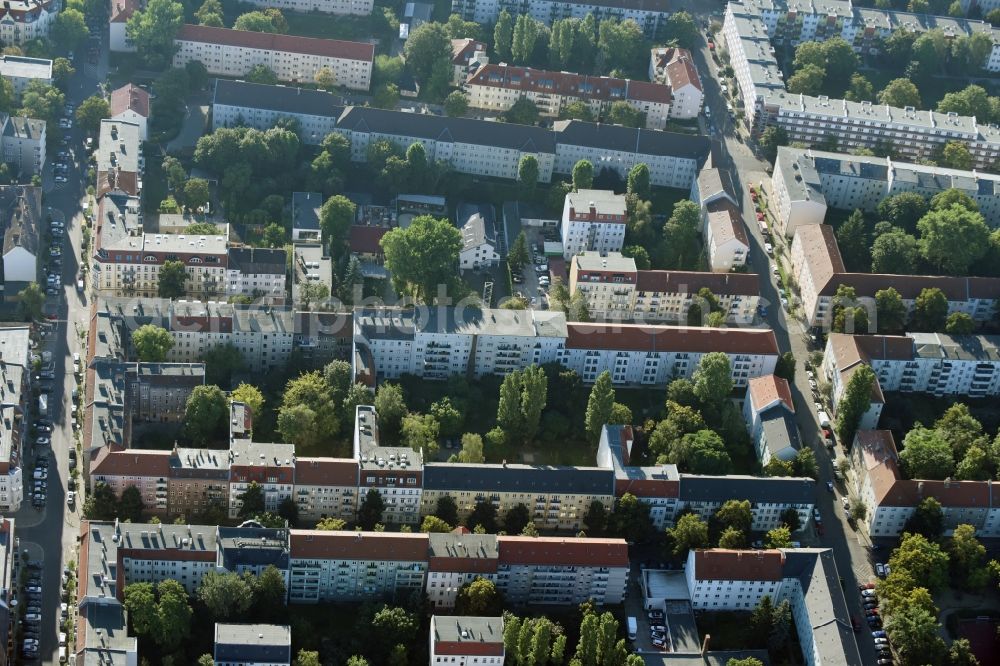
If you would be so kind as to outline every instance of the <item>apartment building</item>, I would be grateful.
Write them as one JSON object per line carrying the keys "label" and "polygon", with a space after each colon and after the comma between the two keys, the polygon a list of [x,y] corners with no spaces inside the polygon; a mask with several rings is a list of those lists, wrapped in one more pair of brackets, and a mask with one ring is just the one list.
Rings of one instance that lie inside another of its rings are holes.
{"label": "apartment building", "polygon": [[[46,156],[46,121],[29,118],[0,114],[0,126],[2,126],[2,136],[0,140],[4,161],[21,176],[30,180],[31,176],[40,175],[44,168]],[[0,18],[0,28],[4,23]]]}
{"label": "apartment building", "polygon": [[51,0],[8,0],[0,10],[0,41],[9,45],[21,45],[32,40],[48,38],[50,29],[60,8],[60,4]]}
{"label": "apartment building", "polygon": [[[462,238],[462,247],[459,252],[459,268],[466,270],[494,266],[499,262],[500,256],[497,251],[497,244],[494,225],[492,220],[488,223],[480,213],[476,212],[468,217],[467,221],[461,226]],[[352,226],[352,232],[357,228]]]}
{"label": "apartment building", "polygon": [[[0,523],[0,584],[2,591],[0,598],[3,602],[0,606],[0,639],[9,644],[12,638],[12,626],[13,615],[17,612],[14,596],[18,583],[16,579],[15,558],[20,541],[15,536],[15,521],[11,518],[1,518]],[[9,663],[6,650],[0,657],[0,662],[5,666]]]}
{"label": "apartment building", "polygon": [[630,494],[649,507],[651,520],[657,531],[673,525],[675,516],[678,510],[681,477],[675,465],[671,464],[643,467],[633,466],[631,457],[634,440],[634,433],[631,425],[606,425],[602,429],[597,452],[597,463],[599,467],[612,469],[614,473],[616,498]]}
{"label": "apartment building", "polygon": [[[325,245],[319,242],[299,242],[293,244],[293,254],[291,268],[292,294],[292,303],[299,307],[315,307],[334,296],[333,263]],[[323,296],[317,297],[316,288],[322,288],[319,293],[326,292]]]}
{"label": "apartment building", "polygon": [[277,514],[279,507],[283,500],[293,497],[295,464],[294,460],[295,448],[293,444],[288,444],[253,442],[248,439],[236,439],[231,441],[228,453],[230,474],[228,506],[230,519],[239,518],[243,502],[242,497],[252,483],[258,484],[263,492],[265,511]]}
{"label": "apartment building", "polygon": [[0,226],[3,230],[2,235],[2,263],[4,283],[8,285],[7,289],[16,290],[14,283],[29,283],[37,280],[39,266],[43,262],[41,241],[42,219],[42,187],[12,185],[0,187]]}
{"label": "apartment building", "polygon": [[325,91],[278,85],[268,85],[225,79],[215,79],[212,103],[212,128],[246,126],[261,130],[269,129],[282,119],[293,119],[298,122],[300,141],[310,145],[319,145],[335,128],[344,108],[341,98]]}
{"label": "apartment building", "polygon": [[487,45],[483,42],[469,38],[451,39],[452,53],[451,65],[453,70],[451,84],[456,87],[461,87],[471,75],[483,65],[488,64]]}
{"label": "apartment building", "polygon": [[766,595],[776,604],[787,600],[790,604],[804,663],[810,666],[826,664],[862,664],[850,616],[832,550],[819,548],[759,551],[713,549],[689,551],[685,574],[692,607],[696,610],[725,611],[751,611]]}
{"label": "apartment building", "polygon": [[528,509],[534,523],[539,530],[564,530],[577,532],[584,528],[583,519],[593,502],[601,502],[607,511],[613,508],[615,493],[614,476],[610,469],[598,468],[538,466],[514,464],[492,465],[484,464],[428,463],[424,465],[421,515],[433,514],[439,499],[446,496],[456,501],[460,520],[464,522],[479,501],[490,501],[500,516],[520,504]]}
{"label": "apartment building", "polygon": [[601,19],[634,20],[651,37],[671,14],[671,8],[664,2],[645,2],[641,0],[585,0],[581,2],[562,2],[554,0],[460,0],[452,0],[452,12],[460,14],[464,19],[482,24],[495,24],[501,11],[505,10],[512,15],[526,14],[547,25],[551,25],[552,21],[568,18],[582,19],[591,13],[599,23]]}
{"label": "apartment building", "polygon": [[424,464],[420,452],[404,446],[387,446],[380,443],[377,418],[374,407],[359,405],[356,410],[353,445],[353,458],[359,466],[358,502],[363,502],[367,494],[373,491],[381,496],[384,508],[382,515],[384,521],[395,524],[419,524],[421,517],[421,502],[425,476]]}
{"label": "apartment building", "polygon": [[710,269],[715,272],[733,272],[745,266],[749,255],[749,239],[744,222],[738,208],[726,200],[708,204],[704,238]]}
{"label": "apartment building", "polygon": [[337,85],[354,90],[368,91],[370,85],[374,54],[374,45],[367,43],[322,39],[185,24],[181,28],[175,38],[176,53],[173,58],[173,67],[184,67],[188,62],[197,60],[203,63],[210,74],[232,77],[244,77],[254,66],[263,65],[272,70],[280,81],[313,83],[319,70],[326,68],[332,72]]}
{"label": "apartment building", "polygon": [[558,117],[566,106],[575,102],[583,102],[595,118],[603,116],[614,102],[622,101],[645,115],[645,128],[662,130],[671,114],[672,95],[670,86],[659,82],[646,82],[619,78],[550,71],[498,63],[481,65],[464,83],[471,107],[500,113],[508,111],[518,100],[524,98],[534,103],[541,115]]}
{"label": "apartment building", "polygon": [[790,238],[794,237],[796,229],[803,224],[819,224],[823,222],[827,208],[851,210],[858,209],[873,213],[883,199],[904,192],[915,192],[928,199],[948,189],[957,189],[975,201],[990,227],[1000,226],[1000,176],[976,171],[967,171],[894,161],[889,158],[853,155],[787,147],[779,147],[772,179],[773,204],[778,230]]}
{"label": "apartment building", "polygon": [[136,197],[140,196],[142,188],[142,172],[144,161],[141,151],[140,126],[134,123],[106,119],[101,121],[98,138],[98,145],[95,155],[97,179],[95,196],[99,199],[108,193]]}
{"label": "apartment building", "polygon": [[[114,294],[147,298],[157,296],[161,269],[167,262],[183,264],[186,276],[184,284],[185,295],[200,298],[222,297],[227,294],[229,283],[229,254],[227,237],[223,235],[199,235],[144,233],[140,236],[125,236],[115,243],[102,243],[93,258],[100,290]],[[239,287],[243,280],[237,279],[234,283]]]}
{"label": "apartment building", "polygon": [[313,12],[345,16],[366,16],[372,13],[373,0],[250,0],[249,4],[264,8],[276,8],[280,10],[302,13],[309,13]]}
{"label": "apartment building", "polygon": [[797,425],[794,418],[795,410],[787,380],[773,375],[767,375],[749,380],[744,406],[744,417],[759,460],[764,466],[773,458],[788,461],[793,460],[802,446]]}
{"label": "apartment building", "polygon": [[15,96],[20,97],[31,81],[38,81],[49,86],[52,82],[52,60],[44,58],[38,58],[10,55],[0,55],[0,76],[10,81],[13,87]]}
{"label": "apartment building", "polygon": [[873,391],[872,408],[862,421],[862,428],[875,428],[884,398],[881,394],[888,391],[917,392],[941,396],[949,395],[984,397],[1000,394],[1000,336],[953,336],[931,333],[909,333],[904,336],[831,334],[824,352],[823,372],[833,388],[832,396],[835,410],[851,375],[859,364],[869,364],[876,374],[877,385]]}
{"label": "apartment building", "polygon": [[585,189],[566,194],[561,219],[561,230],[564,258],[568,260],[573,256],[585,251],[594,251],[601,254],[609,252],[620,252],[624,239],[627,215],[625,197],[612,191]]}
{"label": "apartment building", "polygon": [[139,141],[147,141],[148,131],[147,127],[150,114],[151,94],[144,89],[131,83],[129,83],[112,92],[110,105],[111,115],[111,120],[135,124],[139,127]]}
{"label": "apartment building", "polygon": [[502,666],[505,660],[505,647],[503,638],[504,624],[504,617],[461,616],[444,616],[432,615],[430,627],[430,652],[429,665],[434,666]]}
{"label": "apartment building", "polygon": [[851,451],[851,460],[855,473],[852,477],[852,491],[867,507],[865,521],[872,537],[899,537],[918,504],[926,498],[933,498],[940,503],[943,515],[944,533],[949,536],[959,524],[969,524],[976,528],[977,537],[995,537],[1000,531],[1000,496],[994,481],[971,481],[906,479],[902,472],[895,443],[891,432],[887,430],[858,430]]}
{"label": "apartment building", "polygon": [[74,648],[74,656],[77,664],[88,666],[92,664],[101,664],[103,660],[109,659],[128,665],[139,663],[137,638],[128,634],[127,620],[120,603],[91,603],[76,610],[76,622]]}
{"label": "apartment building", "polygon": [[594,320],[636,320],[642,322],[687,323],[690,309],[695,304],[702,308],[703,317],[708,317],[711,304],[698,294],[703,289],[708,289],[717,301],[717,309],[725,314],[727,324],[750,324],[754,319],[759,300],[759,283],[755,275],[676,271],[637,270],[633,259],[611,251],[604,256],[591,252],[574,255],[570,263],[570,295],[580,291],[587,297],[588,311]]}
{"label": "apartment building", "polygon": [[288,666],[292,663],[291,630],[289,625],[224,623],[216,622],[215,627],[213,658],[216,666]]}
{"label": "apartment building", "polygon": [[731,2],[727,5],[723,33],[743,103],[747,121],[755,134],[772,124],[784,128],[790,141],[813,145],[832,139],[842,148],[891,146],[896,152],[913,161],[928,157],[950,140],[967,144],[977,169],[989,167],[1000,157],[1000,128],[979,124],[975,118],[876,104],[870,101],[855,102],[788,93],[770,43],[795,45],[802,41],[820,41],[838,36],[843,37],[860,51],[877,53],[882,40],[897,30],[917,32],[939,27],[954,37],[982,32],[991,36],[994,46],[983,66],[989,71],[1000,71],[1000,31],[982,22],[859,8],[853,8],[849,0],[836,1],[822,7],[812,4],[789,6],[785,3],[748,1],[743,3]]}
{"label": "apartment building", "polygon": [[183,421],[188,398],[196,387],[205,385],[205,363],[136,363],[127,365],[126,380],[129,384],[134,419],[145,422],[175,423]]}
{"label": "apartment building", "polygon": [[496,583],[499,554],[498,545],[496,536],[489,534],[476,534],[465,528],[459,527],[448,533],[432,533],[428,534],[429,550],[429,569],[426,591],[429,601],[435,609],[445,609],[454,608],[459,591],[462,586],[481,578]]}
{"label": "apartment building", "polygon": [[27,404],[32,398],[31,385],[30,330],[29,326],[11,326],[0,329],[0,420],[0,511],[12,514],[19,509],[24,498],[23,458],[25,441],[29,435],[29,426],[25,415],[31,412],[31,406]]}
{"label": "apartment building", "polygon": [[286,297],[286,251],[282,249],[254,248],[250,247],[238,248],[230,247],[227,253],[226,280],[226,296],[244,296],[256,299],[264,299],[271,304],[283,304]]}
{"label": "apartment building", "polygon": [[[978,322],[987,322],[993,318],[995,305],[1000,298],[1000,278],[854,273],[847,272],[840,254],[832,227],[826,225],[808,224],[799,226],[792,242],[790,257],[794,279],[799,285],[802,306],[810,326],[831,326],[833,314],[833,299],[840,285],[852,287],[855,291],[858,303],[869,311],[869,329],[874,330],[876,324],[875,293],[892,286],[900,295],[909,315],[913,311],[917,297],[926,289],[941,289],[948,302],[949,313],[960,312],[967,314]],[[853,331],[860,334],[868,331]]]}
{"label": "apartment building", "polygon": [[481,310],[446,308],[430,310],[401,310],[389,308],[356,309],[354,319],[355,375],[364,374],[358,360],[368,359],[372,361],[370,372],[380,378],[394,378],[407,373],[430,379],[445,379],[454,374],[470,373],[474,376],[505,375],[514,370],[555,360],[558,348],[565,342],[566,326],[564,314],[538,310],[520,311],[500,309],[485,309]]}
{"label": "apartment building", "polygon": [[677,47],[654,47],[650,52],[649,77],[651,82],[667,85],[671,92],[670,118],[681,119],[695,118],[700,114],[704,98],[703,87],[691,54],[688,50]]}
{"label": "apartment building", "polygon": [[134,44],[127,34],[126,28],[128,19],[137,11],[141,10],[144,6],[143,0],[111,0],[109,15],[109,51],[114,52],[135,52],[136,48]]}
{"label": "apartment building", "polygon": [[590,599],[599,606],[618,604],[624,600],[629,570],[628,547],[624,539],[503,536],[497,536],[499,550],[496,586],[506,599],[514,604],[547,605],[577,605]]}
{"label": "apartment building", "polygon": [[295,498],[298,508],[300,520],[307,524],[318,522],[326,518],[338,518],[347,521],[354,521],[360,501],[359,494],[359,466],[356,460],[348,459],[296,457],[295,462]]}
{"label": "apartment building", "polygon": [[783,524],[781,514],[791,508],[798,513],[801,525],[807,525],[811,519],[811,512],[815,502],[815,481],[810,478],[780,477],[756,477],[740,475],[717,476],[685,475],[681,478],[679,494],[679,508],[693,511],[707,521],[716,510],[729,499],[750,500],[753,519],[752,531],[766,532]]}
{"label": "apartment building", "polygon": [[324,201],[321,193],[313,192],[294,192],[292,198],[292,242],[320,242],[321,238],[320,220],[321,210]]}

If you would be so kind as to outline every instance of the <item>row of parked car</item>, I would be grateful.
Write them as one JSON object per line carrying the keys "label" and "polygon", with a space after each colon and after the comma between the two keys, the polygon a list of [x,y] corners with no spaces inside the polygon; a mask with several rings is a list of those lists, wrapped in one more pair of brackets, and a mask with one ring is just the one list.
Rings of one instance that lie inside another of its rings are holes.
{"label": "row of parked car", "polygon": [[26,604],[24,619],[22,625],[22,656],[26,659],[36,659],[39,655],[40,624],[42,617],[42,563],[32,561],[27,563],[28,574],[21,598],[21,603]]}
{"label": "row of parked car", "polygon": [[894,662],[887,635],[883,628],[882,621],[879,612],[879,604],[877,594],[875,590],[875,583],[864,583],[859,586],[859,591],[861,595],[867,623],[871,631],[877,655],[877,665],[882,666],[892,666]]}
{"label": "row of parked car", "polygon": [[650,626],[651,642],[656,647],[662,650],[666,650],[668,637],[665,622],[665,618],[663,612],[658,610],[649,610],[648,615]]}

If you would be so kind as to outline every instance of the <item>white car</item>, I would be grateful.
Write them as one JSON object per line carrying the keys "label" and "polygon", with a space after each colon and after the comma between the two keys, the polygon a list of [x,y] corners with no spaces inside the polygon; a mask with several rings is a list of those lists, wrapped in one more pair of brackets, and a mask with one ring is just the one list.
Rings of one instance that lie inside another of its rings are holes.
{"label": "white car", "polygon": [[68,179],[64,176],[57,175],[54,179],[56,183],[67,183]]}
{"label": "white car", "polygon": [[764,245],[764,248],[766,252],[769,256],[773,256],[773,247],[771,243],[766,242]]}
{"label": "white car", "polygon": [[41,615],[36,613],[31,614],[27,614],[25,617],[25,621],[30,622],[40,622],[41,618]]}
{"label": "white car", "polygon": [[813,511],[813,516],[814,520],[817,524],[821,523],[822,519],[819,511],[818,508],[814,508]]}

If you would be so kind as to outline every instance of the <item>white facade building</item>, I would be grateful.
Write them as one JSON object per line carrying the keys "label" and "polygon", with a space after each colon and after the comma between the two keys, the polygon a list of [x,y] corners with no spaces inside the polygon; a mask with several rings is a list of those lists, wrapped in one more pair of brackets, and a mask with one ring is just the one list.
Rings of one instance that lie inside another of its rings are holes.
{"label": "white facade building", "polygon": [[2,137],[0,141],[4,161],[23,177],[28,177],[41,174],[44,168],[46,157],[46,122],[42,120],[0,114],[0,126],[2,126]]}
{"label": "white facade building", "polygon": [[462,247],[459,252],[459,267],[466,270],[496,265],[501,258],[496,250],[496,242],[492,229],[488,229],[486,221],[480,213],[474,213],[461,228],[462,236]]}
{"label": "white facade building", "polygon": [[22,56],[0,55],[0,74],[11,82],[16,96],[20,97],[30,82],[37,81],[47,85],[52,84],[52,60],[43,58],[35,58]]}
{"label": "white facade building", "polygon": [[135,45],[127,35],[126,31],[127,21],[134,13],[142,8],[144,4],[141,0],[111,0],[109,16],[109,51],[114,52],[136,52]]}
{"label": "white facade building", "polygon": [[212,104],[212,128],[244,126],[265,130],[275,126],[280,119],[293,119],[298,122],[300,140],[311,145],[317,145],[336,128],[337,120],[344,111],[340,98],[324,91],[282,86],[272,86],[225,79],[216,79]]}
{"label": "white facade building", "polygon": [[555,0],[533,0],[529,3],[522,0],[452,0],[452,11],[461,15],[464,19],[486,25],[495,24],[501,11],[505,9],[512,15],[526,14],[549,26],[553,20],[568,18],[582,19],[588,14],[592,14],[599,19],[610,18],[620,20],[633,19],[648,35],[652,35],[656,30],[671,14],[671,7],[661,0],[653,2],[642,2],[642,0],[586,0],[579,2],[562,2]]}
{"label": "white facade building", "polygon": [[489,617],[445,616],[433,615],[431,619],[430,632],[430,656],[429,665],[434,666],[502,666],[505,659],[505,648],[503,640],[504,617]]}
{"label": "white facade building", "polygon": [[314,12],[326,14],[364,16],[371,14],[374,0],[249,0],[249,4],[264,8],[276,8],[282,11],[288,11],[302,13],[309,13]]}
{"label": "white facade building", "polygon": [[625,197],[606,190],[580,190],[566,194],[561,220],[561,229],[564,258],[569,259],[575,255],[587,251],[594,251],[599,253],[620,252],[623,244],[626,225],[626,210]]}
{"label": "white facade building", "polygon": [[111,99],[111,120],[134,124],[139,127],[139,139],[144,142],[148,136],[147,126],[151,107],[150,103],[151,99],[149,92],[131,83],[129,83],[112,92]]}
{"label": "white facade building", "polygon": [[243,77],[256,65],[267,66],[282,81],[313,83],[320,69],[327,68],[332,72],[337,85],[350,89],[367,91],[370,85],[375,46],[367,43],[322,39],[185,24],[175,38],[176,52],[173,58],[173,66],[183,68],[189,61],[200,60],[210,73],[230,77]]}
{"label": "white facade building", "polygon": [[692,119],[700,114],[704,98],[703,86],[689,51],[676,47],[657,47],[650,50],[649,81],[668,85],[671,92],[669,117],[679,119]]}
{"label": "white facade building", "polygon": [[47,38],[52,24],[59,11],[60,4],[52,0],[11,0],[0,7],[0,41],[8,45],[20,45],[33,40]]}

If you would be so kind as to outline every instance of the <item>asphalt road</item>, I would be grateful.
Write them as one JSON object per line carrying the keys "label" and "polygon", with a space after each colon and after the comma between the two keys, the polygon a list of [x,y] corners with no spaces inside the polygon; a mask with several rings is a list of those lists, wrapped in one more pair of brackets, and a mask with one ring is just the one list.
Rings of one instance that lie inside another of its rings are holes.
{"label": "asphalt road", "polygon": [[[804,442],[813,448],[819,465],[816,504],[822,518],[825,533],[812,540],[833,550],[850,612],[861,620],[864,616],[857,585],[875,579],[868,539],[848,523],[839,499],[845,489],[842,485],[832,494],[827,489],[827,482],[833,481],[834,457],[819,443],[820,429],[804,365],[811,351],[804,324],[786,314],[780,304],[780,294],[770,267],[772,260],[764,250],[764,239],[755,220],[755,210],[747,187],[769,179],[767,170],[769,163],[758,159],[738,135],[736,120],[729,115],[721,88],[722,81],[705,39],[704,24],[711,21],[710,13],[720,7],[699,5],[685,0],[680,5],[695,16],[702,38],[693,56],[702,78],[705,91],[705,104],[710,110],[715,129],[714,138],[720,140],[723,164],[716,165],[728,169],[742,198],[741,205],[750,235],[750,266],[760,276],[762,304],[767,306],[766,322],[774,330],[781,353],[792,351],[797,360],[795,380],[792,387],[798,425]],[[862,630],[856,634],[862,663],[875,663],[876,657],[869,631],[862,621]],[[844,449],[838,444],[835,455],[844,455]],[[803,529],[813,530],[812,522]],[[716,45],[722,36],[717,33]],[[722,23],[722,16],[714,19]]]}
{"label": "asphalt road", "polygon": [[[79,353],[85,360],[85,340],[79,336],[87,327],[87,296],[76,292],[76,278],[80,270],[83,214],[82,207],[86,197],[87,160],[81,131],[75,127],[67,133],[70,138],[69,145],[58,149],[72,151],[73,159],[66,183],[54,183],[52,168],[55,159],[48,159],[43,177],[43,212],[64,220],[66,232],[62,241],[62,265],[63,287],[58,297],[49,296],[45,308],[46,314],[56,314],[54,332],[45,338],[41,348],[53,353],[56,377],[49,399],[49,418],[53,421],[52,446],[31,450],[27,460],[33,463],[36,453],[49,452],[49,468],[47,502],[42,509],[35,508],[27,495],[32,484],[30,471],[25,471],[25,500],[14,518],[21,551],[35,561],[42,560],[44,564],[42,582],[42,623],[39,640],[41,663],[58,664],[58,641],[60,614],[62,569],[71,560],[76,560],[75,545],[79,529],[82,498],[72,507],[67,506],[66,497],[69,468],[68,452],[75,444],[71,423],[72,391],[76,384],[73,368],[73,352]],[[77,57],[77,73],[69,86],[67,101],[77,104],[98,90],[98,68],[83,65],[83,57]],[[77,483],[78,494],[85,484]]]}

